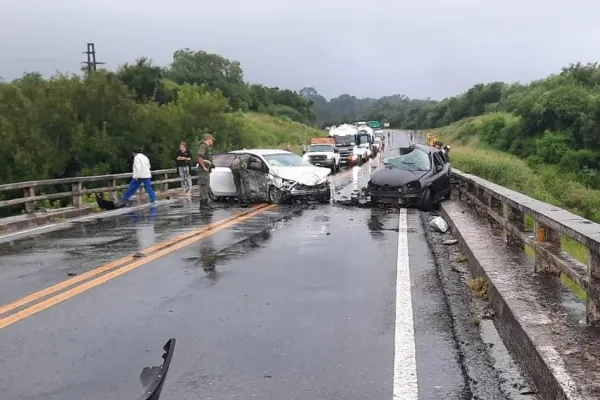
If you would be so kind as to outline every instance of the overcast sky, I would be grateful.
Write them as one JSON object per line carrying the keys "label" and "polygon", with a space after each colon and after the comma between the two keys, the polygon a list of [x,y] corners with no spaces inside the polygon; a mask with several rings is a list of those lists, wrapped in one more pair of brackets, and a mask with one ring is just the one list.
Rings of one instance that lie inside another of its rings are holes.
{"label": "overcast sky", "polygon": [[36,70],[50,76],[56,71],[75,72],[79,70],[87,41],[95,42],[98,61],[105,61],[110,69],[144,55],[161,64],[169,64],[174,50],[185,47],[217,53],[241,62],[247,81],[297,90],[310,85],[328,98],[348,93],[361,97],[377,97],[399,93],[412,97],[437,99],[463,92],[476,83],[498,80],[527,82],[558,71],[570,62],[593,62],[600,53],[598,42],[600,35],[600,1],[590,0],[332,0],[0,0],[0,76],[7,80],[17,78],[25,71]]}

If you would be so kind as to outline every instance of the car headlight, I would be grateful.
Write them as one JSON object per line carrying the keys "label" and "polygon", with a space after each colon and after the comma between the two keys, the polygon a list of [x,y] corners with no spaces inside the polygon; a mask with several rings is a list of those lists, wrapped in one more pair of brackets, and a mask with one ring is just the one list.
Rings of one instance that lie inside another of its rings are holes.
{"label": "car headlight", "polygon": [[412,181],[414,182],[410,182],[404,186],[400,188],[400,191],[407,192],[415,192],[419,190],[420,189],[420,185],[419,181]]}

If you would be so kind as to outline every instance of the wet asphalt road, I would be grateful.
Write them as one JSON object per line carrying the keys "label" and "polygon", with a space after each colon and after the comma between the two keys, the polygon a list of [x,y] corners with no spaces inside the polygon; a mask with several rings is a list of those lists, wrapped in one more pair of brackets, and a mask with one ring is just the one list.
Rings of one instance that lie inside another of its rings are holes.
{"label": "wet asphalt road", "polygon": [[[171,336],[178,340],[162,399],[304,399],[382,399],[427,400],[472,398],[444,293],[418,210],[374,209],[334,205],[294,205],[274,207],[182,247],[165,251],[162,257],[137,261],[141,266],[89,289],[83,289],[68,299],[34,313],[26,305],[0,313],[0,391],[2,399],[132,399],[144,393],[139,378],[142,368],[159,364],[162,346]],[[59,231],[0,244],[0,305],[7,304],[74,276],[79,277],[101,265],[232,216],[239,208],[220,208],[209,214],[199,214],[196,204],[177,203],[104,219],[92,219]],[[337,199],[363,187],[379,163],[378,159],[334,177]],[[408,137],[399,131],[387,148],[402,146]],[[18,321],[7,320],[21,311]],[[418,396],[410,391],[418,385]]]}

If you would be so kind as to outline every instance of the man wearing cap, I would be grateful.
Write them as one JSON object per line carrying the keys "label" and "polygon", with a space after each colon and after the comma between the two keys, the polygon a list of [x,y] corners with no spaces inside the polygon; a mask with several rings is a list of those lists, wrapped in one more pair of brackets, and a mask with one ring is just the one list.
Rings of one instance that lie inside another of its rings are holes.
{"label": "man wearing cap", "polygon": [[208,209],[213,208],[208,204],[210,185],[210,172],[212,165],[212,147],[215,140],[212,134],[206,134],[197,154],[198,168],[199,201],[200,208]]}

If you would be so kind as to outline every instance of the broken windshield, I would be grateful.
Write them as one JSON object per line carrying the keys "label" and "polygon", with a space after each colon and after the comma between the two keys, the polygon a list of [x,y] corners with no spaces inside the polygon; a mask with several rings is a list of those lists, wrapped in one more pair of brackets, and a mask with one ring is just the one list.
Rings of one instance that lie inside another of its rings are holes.
{"label": "broken windshield", "polygon": [[429,171],[431,167],[430,161],[428,153],[420,149],[415,149],[407,153],[385,158],[382,163],[388,167],[402,170],[413,171]]}

